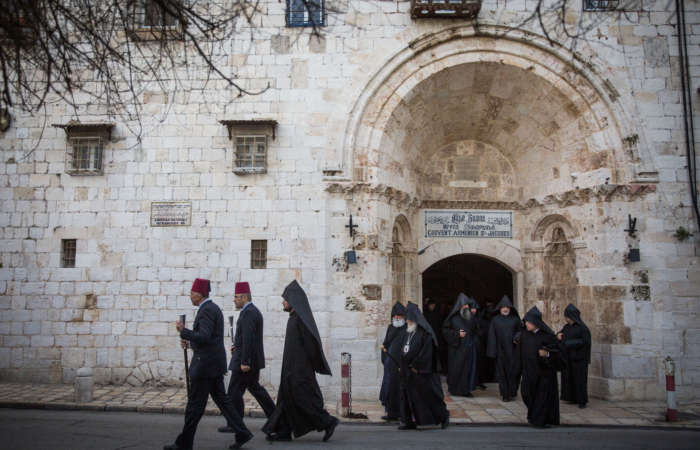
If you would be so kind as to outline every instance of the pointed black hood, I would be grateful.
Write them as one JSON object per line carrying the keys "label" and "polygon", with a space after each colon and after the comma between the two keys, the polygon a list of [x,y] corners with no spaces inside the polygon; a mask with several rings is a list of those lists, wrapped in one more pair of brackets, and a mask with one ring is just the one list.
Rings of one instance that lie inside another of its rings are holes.
{"label": "pointed black hood", "polygon": [[309,303],[308,299],[304,291],[295,279],[284,290],[282,297],[287,301],[297,314],[309,331],[314,336],[318,343],[324,367],[319,373],[325,375],[332,375],[330,368],[324,354],[322,343]]}
{"label": "pointed black hood", "polygon": [[510,311],[509,315],[514,315],[519,318],[520,318],[519,314],[517,310],[507,295],[504,295],[504,296],[495,308],[494,313],[494,317],[500,314],[500,309],[503,307],[509,307]]}
{"label": "pointed black hood", "polygon": [[401,302],[397,301],[394,305],[391,311],[391,318],[392,318],[397,315],[405,315],[405,311],[406,309],[404,305]]}
{"label": "pointed black hood", "polygon": [[409,301],[406,306],[406,312],[405,317],[406,319],[416,323],[431,334],[435,347],[439,347],[437,337],[435,332],[425,318],[420,310],[417,305]]}
{"label": "pointed black hood", "polygon": [[466,305],[470,305],[471,309],[471,300],[464,293],[460,293],[452,309],[446,318],[443,324],[447,324],[452,318],[454,316],[460,313],[462,306]]}
{"label": "pointed black hood", "polygon": [[565,317],[569,318],[575,322],[581,325],[586,326],[586,325],[582,320],[580,316],[580,311],[577,307],[570,303],[566,308],[564,313]]}
{"label": "pointed black hood", "polygon": [[470,309],[477,309],[477,315],[478,313],[478,312],[481,308],[478,303],[474,298],[469,298]]}
{"label": "pointed black hood", "polygon": [[544,323],[542,319],[542,315],[538,308],[535,306],[529,310],[523,318],[523,322],[527,322],[531,323],[537,327],[541,331],[546,332],[550,334],[555,335],[555,334],[548,325]]}

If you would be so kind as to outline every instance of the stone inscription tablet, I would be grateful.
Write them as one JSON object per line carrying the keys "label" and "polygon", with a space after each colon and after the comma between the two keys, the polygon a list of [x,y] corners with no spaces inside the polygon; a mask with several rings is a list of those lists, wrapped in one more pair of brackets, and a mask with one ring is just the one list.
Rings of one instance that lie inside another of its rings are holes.
{"label": "stone inscription tablet", "polygon": [[192,202],[151,202],[151,227],[178,226],[191,226],[191,218]]}
{"label": "stone inscription tablet", "polygon": [[430,210],[425,210],[425,238],[490,238],[513,239],[513,215],[512,211]]}

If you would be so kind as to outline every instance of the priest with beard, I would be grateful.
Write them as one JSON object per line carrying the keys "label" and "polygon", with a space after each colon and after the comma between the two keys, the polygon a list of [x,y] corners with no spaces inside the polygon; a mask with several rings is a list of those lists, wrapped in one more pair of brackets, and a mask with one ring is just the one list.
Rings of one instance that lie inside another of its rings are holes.
{"label": "priest with beard", "polygon": [[477,323],[476,316],[471,313],[472,301],[461,292],[456,302],[443,325],[442,329],[444,337],[448,345],[448,369],[447,382],[448,390],[452,395],[472,397],[471,391],[475,390],[477,383],[477,372],[476,361],[477,355],[475,338],[477,333]]}
{"label": "priest with beard", "polygon": [[515,358],[516,346],[514,339],[515,335],[521,330],[522,325],[517,311],[508,297],[504,296],[497,306],[497,313],[489,326],[486,356],[496,360],[496,374],[499,384],[499,390],[504,402],[509,401],[517,396],[519,378],[513,367]]}
{"label": "priest with beard", "polygon": [[573,304],[569,304],[565,310],[565,319],[567,323],[557,335],[565,364],[562,368],[561,375],[561,400],[570,402],[574,404],[578,404],[581,409],[585,408],[588,401],[587,387],[588,377],[588,365],[590,364],[592,340],[590,330],[582,320],[580,316],[580,312]]}
{"label": "priest with beard", "polygon": [[424,425],[441,425],[444,430],[449,424],[449,413],[446,407],[439,372],[439,364],[437,350],[437,337],[417,306],[411,302],[407,303],[405,316],[407,325],[400,358],[401,412],[402,424],[398,430],[409,430]]}
{"label": "priest with beard", "polygon": [[285,337],[280,384],[278,394],[276,408],[262,429],[267,436],[267,440],[272,442],[281,441],[290,442],[292,435],[298,438],[312,431],[325,431],[323,442],[329,441],[340,420],[331,416],[324,408],[324,400],[316,378],[315,374],[332,375],[323,351],[321,339],[306,294],[295,279],[285,289],[282,295],[284,311],[289,313]]}
{"label": "priest with beard", "polygon": [[528,410],[527,418],[529,423],[538,428],[551,428],[551,425],[559,425],[560,421],[559,412],[559,398],[557,374],[557,369],[561,364],[558,341],[553,331],[543,322],[541,314],[537,307],[533,307],[523,318],[526,328],[521,333],[515,360],[516,371],[522,374],[521,393],[523,401]]}
{"label": "priest with beard", "polygon": [[399,367],[397,364],[401,357],[401,350],[403,346],[406,330],[406,322],[404,318],[405,308],[400,302],[396,302],[391,311],[392,321],[387,330],[385,338],[381,347],[382,351],[381,358],[384,368],[384,374],[380,392],[380,400],[385,409],[386,414],[380,419],[390,421],[399,420],[401,412],[401,390],[399,382],[400,372]]}

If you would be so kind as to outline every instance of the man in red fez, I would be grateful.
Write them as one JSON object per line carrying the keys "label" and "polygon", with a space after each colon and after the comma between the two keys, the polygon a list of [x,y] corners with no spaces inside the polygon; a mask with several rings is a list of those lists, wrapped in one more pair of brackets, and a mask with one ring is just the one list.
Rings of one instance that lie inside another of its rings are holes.
{"label": "man in red fez", "polygon": [[[228,396],[241,417],[244,413],[244,405],[243,396],[246,389],[251,393],[258,402],[268,419],[274,410],[276,406],[265,388],[260,385],[259,380],[260,370],[265,367],[265,360],[263,344],[263,317],[260,311],[252,302],[250,286],[247,282],[240,282],[235,285],[234,302],[237,310],[241,311],[236,323],[235,340],[231,350],[232,357],[229,367],[231,374],[228,390]],[[236,432],[230,421],[225,427],[219,428],[219,432]],[[237,434],[237,440],[241,438]]]}
{"label": "man in red fez", "polygon": [[197,426],[205,410],[210,395],[236,434],[236,441],[229,448],[238,449],[253,438],[253,434],[247,429],[238,411],[234,408],[225,392],[223,378],[226,371],[226,357],[224,343],[224,317],[220,308],[209,298],[210,286],[209,280],[197,278],[193,284],[190,295],[192,303],[198,310],[191,330],[184,327],[180,320],[175,323],[181,339],[182,348],[191,347],[194,351],[188,375],[190,379],[190,391],[185,413],[185,422],[182,432],[177,438],[175,444],[165,446],[163,450],[185,450],[192,449]]}

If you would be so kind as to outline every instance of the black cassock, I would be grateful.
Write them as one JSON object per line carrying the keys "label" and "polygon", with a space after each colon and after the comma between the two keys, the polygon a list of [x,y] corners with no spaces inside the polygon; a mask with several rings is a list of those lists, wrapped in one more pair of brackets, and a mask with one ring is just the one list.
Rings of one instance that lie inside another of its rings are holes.
{"label": "black cassock", "polygon": [[[400,373],[399,368],[394,361],[399,362],[401,358],[401,353],[404,343],[406,325],[399,328],[389,324],[383,345],[391,357],[391,358],[382,351],[381,358],[384,368],[384,374],[380,394],[380,400],[390,418],[399,418],[401,410],[400,399],[401,392],[400,381]],[[404,306],[397,302],[392,311],[392,317],[395,315],[404,315]]]}
{"label": "black cassock", "polygon": [[[513,341],[515,334],[521,330],[523,326],[515,309],[508,298],[505,296],[496,309],[497,313],[491,321],[489,328],[486,356],[496,360],[496,376],[498,380],[500,393],[501,397],[516,398],[518,389],[519,379],[514,366],[516,347]],[[500,313],[500,308],[507,306],[511,308],[510,314],[506,317]]]}
{"label": "black cassock", "polygon": [[[541,427],[546,424],[555,425],[560,424],[559,409],[557,369],[561,364],[561,357],[559,352],[558,341],[553,332],[541,320],[541,315],[536,307],[533,307],[523,319],[540,327],[537,332],[532,332],[525,329],[521,332],[520,341],[517,347],[517,352],[515,363],[517,371],[522,374],[521,389],[521,395],[524,403],[528,410],[527,421],[535,426]],[[543,357],[538,354],[540,349],[548,351],[550,357]]]}
{"label": "black cassock", "polygon": [[488,327],[491,319],[486,317],[484,310],[478,310],[476,317],[476,334],[475,338],[477,357],[477,378],[478,384],[482,385],[487,382],[490,382],[493,376],[489,377],[489,366],[488,368],[490,358],[486,359],[486,346],[488,338]]}
{"label": "black cassock", "polygon": [[[448,391],[454,395],[467,395],[477,387],[477,352],[475,339],[477,332],[477,324],[476,317],[469,312],[469,320],[464,319],[461,314],[461,307],[467,305],[471,308],[469,300],[464,294],[460,294],[455,305],[443,325],[442,329],[444,337],[448,345],[448,372],[447,379]],[[460,336],[461,329],[466,332],[465,338]]]}
{"label": "black cassock", "polygon": [[565,364],[561,372],[561,400],[581,404],[588,403],[587,385],[588,381],[588,367],[590,363],[591,347],[592,342],[590,330],[581,319],[579,310],[571,304],[565,309],[565,316],[575,321],[572,325],[566,324],[560,332],[563,336],[560,345]]}
{"label": "black cassock", "polygon": [[324,400],[314,373],[331,374],[320,344],[320,338],[305,295],[295,280],[285,291],[283,296],[295,310],[290,315],[287,324],[280,383],[275,411],[261,430],[268,435],[275,433],[286,436],[291,431],[296,439],[312,431],[324,431],[336,421],[324,408]]}
{"label": "black cassock", "polygon": [[408,302],[406,310],[406,318],[415,322],[419,325],[414,333],[406,333],[403,342],[400,362],[401,366],[400,381],[402,392],[402,403],[401,414],[402,422],[406,425],[432,425],[441,424],[447,421],[449,416],[444,399],[444,395],[438,371],[438,359],[436,341],[434,334],[415,304]]}

